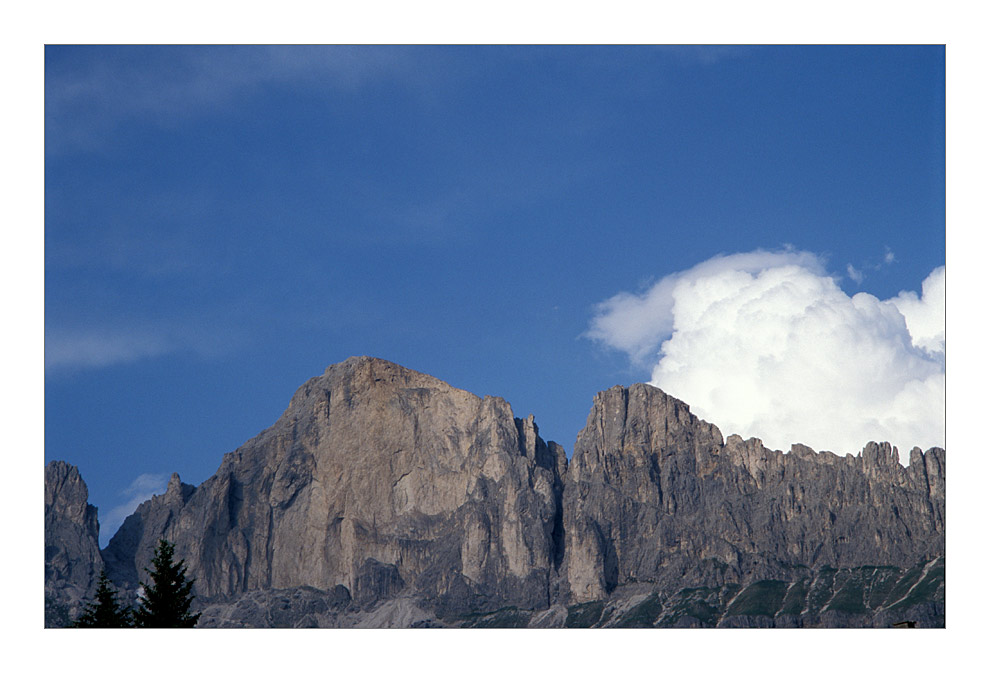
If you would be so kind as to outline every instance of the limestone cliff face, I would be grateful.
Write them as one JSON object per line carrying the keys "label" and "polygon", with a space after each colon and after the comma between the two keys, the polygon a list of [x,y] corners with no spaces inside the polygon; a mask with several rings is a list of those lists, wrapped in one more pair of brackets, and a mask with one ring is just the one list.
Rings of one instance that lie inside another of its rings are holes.
{"label": "limestone cliff face", "polygon": [[757,438],[746,441],[732,435],[724,443],[718,428],[691,415],[687,405],[650,386],[641,383],[628,388],[616,387],[597,395],[585,429],[579,435],[565,481],[564,498],[565,559],[563,569],[571,601],[599,600],[624,583],[649,583],[674,592],[683,586],[714,586],[783,576],[789,567],[890,565],[904,567],[944,554],[944,449],[913,450],[909,469],[902,466],[890,444],[869,443],[859,456],[840,457],[796,444],[789,453],[767,450]]}
{"label": "limestone cliff face", "polygon": [[562,448],[541,440],[532,419],[515,419],[508,404],[498,397],[481,398],[423,374],[373,358],[351,358],[302,385],[277,423],[225,458],[216,474],[194,490],[174,477],[166,494],[153,498],[126,521],[105,552],[112,578],[132,585],[160,536],[175,542],[177,556],[185,558],[200,595],[214,596],[306,585],[326,590],[343,584],[358,605],[405,593],[427,598],[438,611],[483,609],[509,604],[536,608],[549,605],[550,576],[561,559],[560,474],[566,462]]}
{"label": "limestone cliff face", "polygon": [[45,568],[46,626],[61,626],[77,616],[80,607],[95,589],[97,578],[103,566],[98,543],[99,531],[96,508],[88,504],[88,490],[76,467],[60,461],[51,461],[45,467]]}
{"label": "limestone cliff face", "polygon": [[88,596],[103,561],[115,586],[132,595],[160,537],[176,543],[176,556],[185,559],[204,613],[203,626],[515,626],[524,625],[881,626],[907,619],[928,626],[944,625],[945,451],[912,449],[907,469],[889,444],[869,443],[858,456],[838,456],[795,444],[787,454],[733,435],[724,440],[718,428],[694,416],[687,405],[646,384],[599,392],[569,463],[561,447],[541,439],[532,417],[519,420],[502,398],[476,396],[431,377],[382,360],[351,357],[301,386],[276,424],[224,458],[216,474],[196,488],[173,475],[166,492],[142,504],[124,523],[99,558],[95,510],[86,504],[86,488],[74,467],[55,462],[46,469],[46,595],[65,603]]}

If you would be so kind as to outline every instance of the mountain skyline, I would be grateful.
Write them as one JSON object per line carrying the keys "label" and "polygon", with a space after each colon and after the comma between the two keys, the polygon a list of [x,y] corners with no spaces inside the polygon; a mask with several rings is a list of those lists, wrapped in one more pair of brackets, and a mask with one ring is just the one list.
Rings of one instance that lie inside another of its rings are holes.
{"label": "mountain skyline", "polygon": [[[664,279],[740,256],[768,253],[766,268],[749,270],[754,280],[790,254],[815,259],[815,284],[829,284],[849,303],[859,292],[881,304],[909,292],[923,298],[922,283],[945,264],[945,49],[942,47],[48,47],[45,49],[45,456],[77,463],[89,480],[91,497],[111,526],[141,499],[163,488],[173,469],[197,484],[215,470],[222,454],[242,444],[278,415],[297,383],[352,355],[373,355],[431,372],[456,386],[511,400],[518,416],[535,413],[543,435],[571,450],[589,401],[598,390],[652,379],[659,353],[649,362],[593,337],[599,306],[624,293],[637,296]],[[867,442],[889,439],[871,434],[850,447],[814,447],[814,439],[781,435],[816,448],[856,452]],[[904,343],[905,331],[891,327],[870,343]],[[933,360],[911,359],[923,380]]]}
{"label": "mountain skyline", "polygon": [[45,467],[45,625],[63,626],[101,570],[132,601],[159,538],[171,541],[195,580],[203,627],[677,627],[886,627],[907,620],[925,628],[945,626],[945,450],[913,450],[906,468],[891,445],[869,443],[860,456],[838,456],[797,445],[788,453],[767,450],[759,440],[728,435],[692,414],[686,404],[649,385],[617,386],[598,393],[570,461],[561,446],[541,438],[532,418],[515,418],[507,401],[492,396],[479,397],[430,376],[384,360],[354,356],[300,385],[278,422],[226,456],[215,474],[197,487],[172,474],[166,493],[141,504],[104,549],[96,551],[95,509],[86,502],[86,486],[75,466],[54,460]]}

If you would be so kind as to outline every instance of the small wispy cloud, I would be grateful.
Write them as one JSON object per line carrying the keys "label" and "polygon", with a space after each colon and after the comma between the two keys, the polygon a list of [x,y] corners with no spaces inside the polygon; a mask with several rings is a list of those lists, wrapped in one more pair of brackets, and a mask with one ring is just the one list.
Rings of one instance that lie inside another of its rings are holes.
{"label": "small wispy cloud", "polygon": [[856,283],[861,284],[864,279],[864,275],[862,271],[858,270],[851,264],[847,264],[847,273],[848,277]]}
{"label": "small wispy cloud", "polygon": [[128,499],[124,502],[112,508],[104,515],[100,517],[100,547],[103,548],[117,531],[125,519],[136,510],[139,505],[155,495],[159,495],[165,492],[170,474],[160,474],[144,473],[136,477],[129,486],[121,491],[120,495]]}
{"label": "small wispy cloud", "polygon": [[[168,126],[208,112],[239,97],[273,84],[347,90],[384,77],[402,77],[415,82],[417,69],[410,64],[409,48],[368,46],[181,46],[149,47],[121,46],[113,47],[49,47],[46,53],[45,103],[46,107],[46,152],[97,148],[120,123],[134,119]],[[63,58],[70,50],[75,58]]]}
{"label": "small wispy cloud", "polygon": [[245,340],[241,329],[235,325],[218,326],[217,322],[210,323],[206,316],[184,316],[181,321],[177,320],[161,325],[142,323],[128,326],[119,324],[94,326],[60,327],[47,327],[45,335],[45,376],[68,375],[81,371],[121,365],[177,354],[193,355],[209,359],[221,357],[241,347]]}
{"label": "small wispy cloud", "polygon": [[45,339],[45,374],[71,372],[133,362],[144,359],[158,357],[177,349],[178,345],[161,335],[100,329],[80,330],[48,330]]}
{"label": "small wispy cloud", "polygon": [[862,284],[866,277],[868,272],[880,271],[889,266],[895,262],[895,256],[888,246],[884,246],[884,251],[883,255],[879,257],[872,257],[861,260],[858,267],[849,262],[846,267],[846,276],[857,285]]}
{"label": "small wispy cloud", "polygon": [[658,51],[672,56],[681,62],[705,65],[713,65],[728,60],[734,60],[747,57],[756,51],[759,47],[748,45],[664,45],[655,47]]}

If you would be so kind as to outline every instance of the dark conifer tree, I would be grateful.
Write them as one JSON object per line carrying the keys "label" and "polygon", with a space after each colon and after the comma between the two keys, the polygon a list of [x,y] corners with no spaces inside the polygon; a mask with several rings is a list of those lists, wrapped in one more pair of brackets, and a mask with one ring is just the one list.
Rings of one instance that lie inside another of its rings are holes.
{"label": "dark conifer tree", "polygon": [[104,569],[100,575],[94,601],[87,606],[82,614],[71,626],[87,628],[121,628],[134,626],[130,608],[119,605],[116,598],[117,592],[110,583]]}
{"label": "dark conifer tree", "polygon": [[200,617],[200,613],[192,614],[190,610],[192,599],[191,592],[194,580],[185,578],[185,560],[173,561],[174,545],[161,538],[152,561],[153,570],[144,569],[150,576],[151,584],[140,583],[144,593],[140,598],[140,605],[134,617],[137,627],[155,628],[194,627]]}

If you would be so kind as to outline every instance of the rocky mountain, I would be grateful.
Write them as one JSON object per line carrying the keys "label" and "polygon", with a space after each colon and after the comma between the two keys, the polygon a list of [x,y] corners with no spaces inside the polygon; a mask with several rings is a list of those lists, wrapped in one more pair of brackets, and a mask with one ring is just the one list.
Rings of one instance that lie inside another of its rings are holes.
{"label": "rocky mountain", "polygon": [[[166,493],[143,503],[101,552],[110,578],[125,592],[133,592],[159,538],[169,539],[195,579],[203,626],[878,626],[908,620],[928,626],[944,625],[944,449],[912,450],[910,468],[899,465],[896,448],[871,442],[859,456],[839,457],[797,445],[788,453],[766,449],[758,439],[723,438],[718,429],[692,415],[687,405],[646,384],[599,392],[569,462],[561,446],[542,440],[532,417],[518,420],[504,399],[474,395],[423,374],[374,358],[351,358],[302,385],[277,423],[224,458],[216,474],[196,488],[173,475]],[[84,528],[48,523],[48,475],[46,471],[46,545],[71,551],[92,577],[102,561],[81,553]],[[51,595],[69,597],[52,582]]]}
{"label": "rocky mountain", "polygon": [[620,584],[647,582],[671,593],[684,586],[718,586],[758,579],[783,579],[788,567],[891,565],[904,568],[944,554],[944,449],[914,450],[908,470],[900,464],[896,447],[870,442],[859,456],[840,457],[796,444],[789,453],[768,450],[757,438],[744,441],[734,434],[724,442],[718,429],[691,414],[687,405],[646,384],[636,384],[628,388],[616,387],[597,395],[585,429],[579,434],[564,488],[564,526],[568,536],[565,572],[572,600],[604,599]]}
{"label": "rocky mountain", "polygon": [[133,585],[160,536],[175,542],[177,556],[184,558],[202,596],[232,596],[259,589],[345,586],[357,604],[368,604],[402,594],[422,596],[438,614],[493,609],[508,605],[532,608],[549,606],[551,577],[560,557],[560,475],[566,462],[563,448],[540,440],[532,419],[517,420],[505,400],[492,397],[482,399],[436,379],[380,360],[353,357],[302,386],[276,424],[224,459],[217,473],[197,488],[182,485],[174,475],[167,492],[142,505],[112,539],[105,554],[111,578],[126,586]]}
{"label": "rocky mountain", "polygon": [[92,596],[103,564],[98,544],[99,528],[96,508],[88,504],[88,490],[76,467],[60,461],[52,461],[45,467],[45,626],[63,626],[77,616],[86,599]]}

